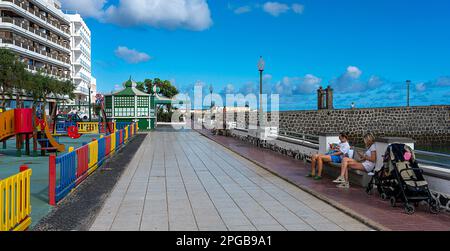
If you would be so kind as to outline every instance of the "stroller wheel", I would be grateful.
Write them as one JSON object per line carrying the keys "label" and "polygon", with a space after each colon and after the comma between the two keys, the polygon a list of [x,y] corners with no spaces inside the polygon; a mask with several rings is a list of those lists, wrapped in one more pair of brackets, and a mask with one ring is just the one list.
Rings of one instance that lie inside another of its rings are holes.
{"label": "stroller wheel", "polygon": [[434,199],[432,199],[429,205],[429,207],[430,213],[434,214],[438,214],[440,212],[440,208],[441,206],[439,201]]}
{"label": "stroller wheel", "polygon": [[369,195],[373,195],[373,188],[370,184],[366,189],[366,193]]}
{"label": "stroller wheel", "polygon": [[396,207],[396,198],[395,197],[391,197],[390,200],[390,204],[392,207]]}
{"label": "stroller wheel", "polygon": [[381,193],[381,199],[383,200],[387,200],[387,195],[385,193]]}
{"label": "stroller wheel", "polygon": [[408,203],[408,204],[405,205],[405,212],[409,215],[411,215],[415,213],[415,207],[412,205]]}

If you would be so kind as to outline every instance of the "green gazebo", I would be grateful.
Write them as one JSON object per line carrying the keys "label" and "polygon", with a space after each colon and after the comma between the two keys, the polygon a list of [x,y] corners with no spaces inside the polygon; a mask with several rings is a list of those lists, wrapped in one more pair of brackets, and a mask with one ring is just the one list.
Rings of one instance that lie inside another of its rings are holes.
{"label": "green gazebo", "polygon": [[156,127],[157,119],[156,108],[158,104],[175,104],[184,103],[168,98],[164,97],[158,94],[160,88],[156,88],[151,92],[154,94],[148,94],[136,88],[137,84],[130,79],[123,84],[125,88],[124,89],[105,96],[105,112],[108,118],[117,122],[137,122],[140,130],[151,130]]}

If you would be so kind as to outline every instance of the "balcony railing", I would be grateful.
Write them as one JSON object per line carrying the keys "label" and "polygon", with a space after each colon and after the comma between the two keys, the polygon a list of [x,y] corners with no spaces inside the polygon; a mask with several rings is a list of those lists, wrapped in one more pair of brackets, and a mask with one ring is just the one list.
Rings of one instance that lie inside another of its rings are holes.
{"label": "balcony railing", "polygon": [[27,2],[26,1],[10,0],[4,0],[5,2],[9,2],[14,4],[18,6],[37,17],[49,24],[50,24],[55,27],[59,30],[63,32],[68,35],[70,35],[70,32],[68,27],[65,27],[58,22],[54,20],[52,20],[48,18],[37,10],[38,9],[31,8],[26,4]]}
{"label": "balcony railing", "polygon": [[20,47],[29,51],[31,51],[47,57],[63,62],[67,64],[71,64],[70,60],[61,56],[57,55],[56,55],[53,53],[48,53],[47,51],[41,50],[33,46],[28,45],[26,42],[15,40],[17,39],[6,38],[2,38],[2,42],[6,44],[11,44]]}
{"label": "balcony railing", "polygon": [[31,71],[37,72],[40,71],[45,74],[47,75],[51,75],[63,80],[67,80],[71,78],[70,75],[70,74],[63,73],[57,70],[53,70],[43,67],[39,67],[32,65],[27,65],[27,69]]}
{"label": "balcony railing", "polygon": [[10,23],[22,28],[23,29],[33,33],[47,40],[57,44],[65,48],[70,50],[71,49],[69,45],[67,43],[63,43],[62,41],[50,36],[39,30],[29,26],[23,23],[21,20],[9,17],[2,17],[1,16],[0,21],[7,23]]}

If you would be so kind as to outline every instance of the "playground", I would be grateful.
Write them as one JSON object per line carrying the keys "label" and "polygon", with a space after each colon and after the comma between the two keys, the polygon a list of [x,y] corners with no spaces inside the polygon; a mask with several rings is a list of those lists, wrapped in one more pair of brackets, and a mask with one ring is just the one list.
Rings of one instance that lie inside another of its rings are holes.
{"label": "playground", "polygon": [[30,108],[23,108],[0,112],[0,200],[2,201],[0,219],[0,230],[22,230],[31,228],[35,225],[52,210],[54,206],[73,190],[119,148],[123,146],[137,131],[137,126],[131,122],[108,122],[106,116],[103,116],[103,122],[88,122],[60,121],[56,120],[52,123],[47,123],[47,115],[39,116]]}
{"label": "playground", "polygon": [[[6,149],[0,148],[0,181],[17,173],[20,166],[27,165],[33,172],[31,179],[31,183],[30,190],[32,210],[31,213],[32,223],[31,227],[33,227],[38,221],[49,213],[52,208],[49,204],[48,192],[49,176],[48,172],[49,160],[49,155],[43,156],[39,155],[35,157],[26,155],[25,149],[22,149],[22,157],[17,157],[16,143],[15,139],[10,139],[6,141]],[[60,143],[66,146],[66,151],[58,153],[59,156],[67,153],[69,148],[73,147],[74,149],[78,148],[94,139],[99,139],[101,134],[86,134],[77,139],[73,139],[69,137],[64,137],[60,136],[55,139]]]}

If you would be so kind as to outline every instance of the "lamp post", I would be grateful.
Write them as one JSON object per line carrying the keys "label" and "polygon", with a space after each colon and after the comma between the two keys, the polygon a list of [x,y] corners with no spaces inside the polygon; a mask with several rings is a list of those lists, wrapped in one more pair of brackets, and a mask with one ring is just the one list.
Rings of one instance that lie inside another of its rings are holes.
{"label": "lamp post", "polygon": [[259,117],[258,115],[259,121],[259,126],[262,127],[263,127],[263,116],[262,97],[262,92],[263,74],[265,66],[265,62],[262,56],[261,56],[258,63],[258,69],[260,73],[260,78],[259,103]]}
{"label": "lamp post", "polygon": [[91,83],[88,83],[87,88],[88,86],[88,101],[89,117],[89,122],[92,122],[91,104],[91,90],[92,86]]}
{"label": "lamp post", "polygon": [[212,95],[214,90],[212,84],[211,84],[209,88],[210,94],[210,109],[212,113],[213,102],[213,98]]}
{"label": "lamp post", "polygon": [[407,86],[407,107],[410,107],[410,90],[411,80],[407,80],[406,82]]}

